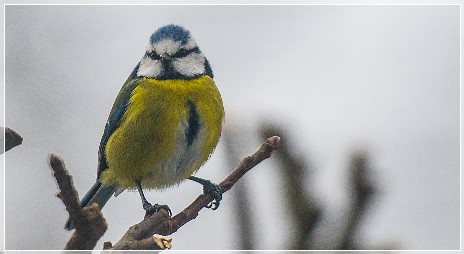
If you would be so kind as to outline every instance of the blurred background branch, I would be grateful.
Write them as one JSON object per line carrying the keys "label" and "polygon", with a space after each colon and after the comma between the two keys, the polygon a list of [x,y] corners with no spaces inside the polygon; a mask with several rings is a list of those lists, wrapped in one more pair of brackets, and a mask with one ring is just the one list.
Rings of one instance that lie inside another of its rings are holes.
{"label": "blurred background branch", "polygon": [[[308,151],[298,151],[290,133],[284,127],[263,123],[259,129],[259,137],[278,136],[282,137],[282,143],[279,150],[275,152],[274,162],[277,166],[279,177],[285,199],[276,202],[282,202],[289,212],[281,216],[293,227],[282,249],[297,250],[310,250],[324,248],[342,250],[367,249],[393,249],[396,244],[389,244],[381,246],[370,246],[363,242],[358,242],[356,237],[361,231],[360,225],[366,218],[367,212],[377,192],[374,183],[367,150],[354,150],[350,157],[350,162],[347,169],[349,194],[348,209],[340,206],[339,210],[345,213],[338,219],[329,218],[334,214],[327,210],[324,201],[319,198],[315,191],[314,186],[307,186],[313,175],[314,170],[308,161]],[[242,182],[240,188],[235,190],[235,201],[234,205],[236,209],[237,233],[239,239],[235,248],[246,250],[260,248],[256,244],[257,234],[263,234],[253,216],[254,210],[250,209],[250,190],[246,188],[246,182]],[[240,140],[236,140],[236,130],[241,129],[236,127],[226,129],[223,134],[223,138],[229,163],[235,161],[239,153],[244,149]],[[335,240],[328,245],[322,241],[321,232],[328,230]],[[321,223],[323,218],[331,223]]]}
{"label": "blurred background branch", "polygon": [[359,224],[365,215],[369,205],[376,192],[372,179],[368,176],[370,171],[369,164],[366,151],[359,151],[352,154],[348,171],[349,175],[350,193],[351,197],[350,202],[350,208],[348,218],[346,222],[346,226],[342,234],[342,240],[339,248],[344,250],[357,249],[362,248],[356,242],[354,238],[359,229]]}
{"label": "blurred background branch", "polygon": [[291,240],[288,248],[300,250],[314,249],[312,245],[312,240],[315,227],[320,219],[322,211],[319,205],[315,200],[314,195],[312,191],[307,191],[306,184],[306,179],[311,173],[311,169],[307,162],[304,158],[308,158],[303,153],[295,151],[294,145],[292,145],[293,141],[289,139],[289,134],[279,127],[267,124],[263,124],[260,131],[262,136],[271,135],[282,135],[283,141],[281,148],[277,153],[277,162],[282,181],[283,181],[285,194],[287,196],[286,201],[291,215],[291,219],[296,227],[294,234],[295,237]]}

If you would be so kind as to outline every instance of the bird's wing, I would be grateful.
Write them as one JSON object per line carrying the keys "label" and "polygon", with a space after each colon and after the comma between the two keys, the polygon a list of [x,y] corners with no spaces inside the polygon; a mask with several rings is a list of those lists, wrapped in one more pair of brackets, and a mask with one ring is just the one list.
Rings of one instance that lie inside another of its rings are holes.
{"label": "bird's wing", "polygon": [[98,154],[99,164],[98,162],[97,177],[97,181],[104,170],[108,167],[106,159],[105,149],[109,138],[112,134],[118,127],[120,125],[120,121],[126,111],[129,104],[129,100],[131,96],[134,89],[138,86],[139,82],[133,74],[136,70],[138,66],[137,66],[133,73],[129,77],[121,89],[114,103],[109,116],[107,122],[105,126],[104,132],[100,142]]}

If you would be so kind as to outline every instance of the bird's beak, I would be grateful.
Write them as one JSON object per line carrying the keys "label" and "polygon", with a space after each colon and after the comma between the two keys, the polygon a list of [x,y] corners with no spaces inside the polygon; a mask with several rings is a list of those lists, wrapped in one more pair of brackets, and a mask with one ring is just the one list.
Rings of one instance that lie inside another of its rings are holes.
{"label": "bird's beak", "polygon": [[168,53],[164,53],[159,57],[161,57],[161,61],[166,62],[172,60],[171,54],[170,56]]}

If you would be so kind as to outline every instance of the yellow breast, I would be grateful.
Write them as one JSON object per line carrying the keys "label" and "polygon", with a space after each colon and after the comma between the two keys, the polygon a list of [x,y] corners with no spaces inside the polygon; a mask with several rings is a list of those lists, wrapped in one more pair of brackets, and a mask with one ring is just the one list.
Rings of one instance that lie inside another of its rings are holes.
{"label": "yellow breast", "polygon": [[[221,96],[212,79],[208,75],[192,80],[158,80],[143,78],[133,92],[130,99],[130,103],[122,118],[119,126],[109,138],[105,149],[108,168],[102,174],[100,179],[104,185],[113,185],[128,188],[134,188],[136,180],[141,180],[143,188],[164,188],[176,184],[190,176],[200,168],[203,163],[207,160],[217,144],[220,136],[224,114]],[[196,128],[191,128],[196,123]],[[193,121],[194,117],[198,122]]]}

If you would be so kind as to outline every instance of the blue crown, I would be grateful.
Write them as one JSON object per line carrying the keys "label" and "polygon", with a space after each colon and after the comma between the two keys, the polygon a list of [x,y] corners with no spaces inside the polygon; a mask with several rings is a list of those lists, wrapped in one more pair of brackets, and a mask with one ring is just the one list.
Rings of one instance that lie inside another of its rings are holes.
{"label": "blue crown", "polygon": [[187,41],[190,37],[190,32],[184,28],[180,26],[172,24],[161,27],[161,28],[157,29],[151,36],[150,39],[150,43],[154,44],[164,39],[171,39],[174,41],[179,41],[183,44],[187,42]]}

